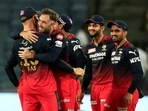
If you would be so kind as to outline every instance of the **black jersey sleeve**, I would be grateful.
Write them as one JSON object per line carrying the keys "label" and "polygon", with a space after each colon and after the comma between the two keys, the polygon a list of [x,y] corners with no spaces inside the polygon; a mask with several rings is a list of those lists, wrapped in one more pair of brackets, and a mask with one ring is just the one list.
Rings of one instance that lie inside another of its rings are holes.
{"label": "black jersey sleeve", "polygon": [[12,84],[16,87],[19,85],[18,79],[14,70],[14,68],[18,63],[18,62],[17,58],[15,54],[18,52],[15,51],[14,44],[12,50],[12,51],[10,56],[5,67],[5,70],[8,77]]}
{"label": "black jersey sleeve", "polygon": [[9,35],[12,39],[16,40],[16,39],[20,38],[20,34],[19,36],[20,32],[22,31],[17,29],[12,31],[11,31]]}
{"label": "black jersey sleeve", "polygon": [[128,90],[128,92],[133,93],[134,91],[138,86],[142,80],[143,78],[143,72],[141,63],[138,51],[135,47],[130,47],[127,51],[127,52],[129,56],[129,63],[130,61],[131,69],[133,74],[133,78],[132,83]]}
{"label": "black jersey sleeve", "polygon": [[86,63],[86,59],[82,49],[81,43],[80,43],[79,39],[75,38],[68,40],[69,46],[68,44],[69,49],[67,50],[71,51],[69,53],[69,60],[70,64],[74,67],[79,67],[84,68],[84,67]]}
{"label": "black jersey sleeve", "polygon": [[61,37],[54,37],[52,38],[52,42],[50,46],[48,51],[45,53],[35,53],[34,58],[40,61],[44,62],[48,63],[46,62],[50,63],[54,63],[57,59],[61,53],[66,44],[66,41],[63,35],[62,34],[60,35],[56,35]]}
{"label": "black jersey sleeve", "polygon": [[92,76],[92,68],[91,61],[87,55],[86,56],[86,64],[85,73],[83,77],[82,86],[81,88],[86,91],[90,83]]}
{"label": "black jersey sleeve", "polygon": [[58,58],[55,62],[55,65],[62,70],[72,73],[74,72],[73,67],[69,65],[61,59]]}
{"label": "black jersey sleeve", "polygon": [[[41,49],[45,49],[47,50],[43,53],[35,53],[35,54],[34,58],[42,62],[48,63],[50,64],[52,63],[61,69],[72,73],[73,71],[73,67],[69,66],[69,65],[59,58],[59,56],[61,53],[66,44],[65,37],[64,39],[63,35],[58,35],[61,37],[56,37],[52,38],[51,43],[48,43],[48,41],[45,41],[45,43],[40,43],[42,44],[44,48]],[[47,38],[47,40],[50,40],[50,38]],[[43,41],[43,40],[39,40],[40,41],[44,42]],[[40,37],[38,38],[40,39]]]}

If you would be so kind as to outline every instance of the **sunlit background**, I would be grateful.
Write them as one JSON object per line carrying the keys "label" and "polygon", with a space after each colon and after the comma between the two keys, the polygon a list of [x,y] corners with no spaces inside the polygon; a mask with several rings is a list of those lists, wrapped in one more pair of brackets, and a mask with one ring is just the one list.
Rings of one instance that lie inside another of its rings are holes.
{"label": "sunlit background", "polygon": [[[123,19],[128,25],[129,27],[129,31],[127,39],[129,40],[139,49],[140,55],[142,62],[143,69],[145,73],[144,78],[141,84],[141,86],[145,94],[145,98],[141,100],[141,105],[139,102],[138,107],[139,108],[143,104],[146,106],[144,103],[146,102],[148,93],[148,37],[148,0],[1,0],[0,5],[0,41],[1,39],[0,48],[0,104],[0,108],[7,107],[5,108],[9,108],[10,104],[13,104],[13,107],[19,107],[19,104],[17,100],[16,90],[9,80],[4,70],[5,64],[11,50],[13,40],[10,38],[9,34],[12,30],[16,29],[20,29],[21,31],[21,26],[22,26],[19,19],[19,12],[23,7],[27,6],[31,6],[35,8],[36,10],[40,10],[44,8],[50,8],[54,10],[60,14],[65,14],[69,15],[72,19],[74,24],[73,23],[73,27],[71,31],[76,34],[79,39],[80,39],[83,46],[84,48],[88,41],[90,40],[87,33],[86,28],[84,24],[84,19],[89,18],[94,14],[98,14],[103,16],[106,20],[106,21],[111,20]],[[105,34],[109,36],[109,31],[106,27]],[[11,111],[13,108],[10,109],[0,110],[1,111]],[[16,67],[16,71],[19,77],[19,72],[18,67]],[[88,96],[85,98],[89,105],[89,98]],[[147,111],[145,110],[139,109],[136,111]],[[20,109],[16,109],[12,111],[14,111],[20,111]],[[85,107],[90,106],[84,104]],[[8,101],[4,104],[5,102],[2,101]],[[88,90],[88,95],[89,93],[89,88]],[[89,111],[91,110],[86,110]]]}

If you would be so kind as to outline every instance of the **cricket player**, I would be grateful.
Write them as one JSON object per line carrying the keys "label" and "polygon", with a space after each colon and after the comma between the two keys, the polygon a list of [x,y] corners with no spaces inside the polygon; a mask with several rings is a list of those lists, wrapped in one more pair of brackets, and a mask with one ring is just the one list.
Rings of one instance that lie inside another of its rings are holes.
{"label": "cricket player", "polygon": [[135,111],[136,105],[137,104],[140,93],[140,91],[138,87],[143,77],[143,72],[140,59],[139,54],[136,47],[134,47],[132,43],[127,40],[128,28],[127,24],[123,21],[121,20],[117,20],[115,21],[110,21],[107,23],[107,27],[110,29],[110,35],[115,45],[115,46],[112,50],[111,57],[111,61],[113,69],[113,80],[112,89],[109,100],[109,107],[108,111]]}
{"label": "cricket player", "polygon": [[[55,24],[55,29],[59,30],[62,34],[63,32],[65,39],[66,37],[67,43],[67,48],[63,50],[63,52],[60,56],[62,60],[63,60],[69,64],[73,67],[80,67],[83,69],[85,65],[86,61],[86,59],[82,50],[82,47],[79,39],[76,38],[75,35],[70,32],[70,30],[73,24],[72,19],[68,16],[64,14],[61,14],[58,19],[57,24],[56,26]],[[76,77],[74,77],[72,73],[69,73],[65,71],[54,68],[53,73],[54,71],[55,78],[57,82],[58,86],[58,91],[60,96],[62,111],[80,111],[80,105],[77,101],[77,96],[80,91],[81,86],[80,81],[78,76]]]}
{"label": "cricket player", "polygon": [[[25,111],[31,111],[36,110],[34,111],[39,111],[40,107],[44,107],[44,111],[56,111],[58,110],[58,106],[55,92],[56,92],[57,89],[55,80],[52,72],[51,69],[47,63],[42,63],[35,59],[20,59],[18,55],[19,48],[22,47],[26,47],[30,50],[34,50],[37,52],[44,52],[49,50],[51,39],[48,35],[41,34],[38,32],[34,32],[39,38],[38,42],[34,43],[36,44],[31,44],[27,41],[22,38],[15,40],[13,46],[11,55],[5,68],[8,75],[11,80],[15,81],[14,84],[18,88],[18,92],[21,91],[21,97],[20,97],[22,104],[22,110]],[[35,31],[35,20],[36,11],[31,7],[26,7],[20,11],[20,18],[23,25],[23,31],[33,30]],[[18,64],[18,62],[21,70],[21,75],[22,73],[20,80],[17,79],[13,68]],[[62,39],[61,42],[63,42]],[[62,44],[61,47],[63,47]]]}
{"label": "cricket player", "polygon": [[91,85],[91,91],[90,96],[92,111],[104,111],[104,109],[108,106],[105,106],[107,98],[110,93],[111,89],[113,76],[113,72],[111,62],[111,50],[113,49],[114,45],[110,37],[105,35],[104,33],[105,25],[105,21],[103,17],[99,15],[93,15],[90,19],[86,19],[84,23],[88,25],[88,29],[87,27],[90,36],[92,40],[91,41],[86,47],[85,53],[87,61],[86,64],[85,73],[83,79],[82,86],[82,90],[79,96],[78,100],[81,102],[82,102],[83,97],[89,85],[90,83]]}
{"label": "cricket player", "polygon": [[[30,30],[34,31],[34,34],[38,36],[38,41],[35,43],[29,43],[26,39],[25,41],[22,37],[18,37],[18,39],[14,41],[14,45],[12,51],[12,53],[5,68],[9,78],[13,84],[17,87],[19,92],[23,111],[31,111],[35,110],[36,111],[40,111],[41,107],[44,111],[58,111],[57,95],[56,94],[57,89],[57,85],[51,69],[51,66],[49,66],[49,63],[41,62],[36,59],[39,55],[34,56],[34,58],[32,59],[19,58],[20,53],[18,57],[18,52],[20,49],[20,47],[23,47],[29,50],[34,50],[37,53],[43,53],[50,52],[51,58],[47,58],[52,62],[56,61],[59,55],[60,52],[61,54],[61,50],[65,45],[65,40],[63,36],[64,35],[59,34],[53,39],[56,41],[53,41],[49,34],[40,34],[42,33],[36,31],[36,28],[34,24],[35,23],[34,18],[34,14],[35,16],[36,12],[33,8],[29,7],[25,7],[27,8],[22,9],[20,13],[20,17],[23,25],[24,27],[23,31],[27,31]],[[21,71],[21,76],[19,80],[16,77],[16,75],[13,68],[18,64],[19,63]],[[51,51],[51,47],[56,49],[56,51],[52,50]],[[50,23],[46,23],[51,26],[51,21]],[[50,29],[48,28],[49,29],[45,31],[47,31]],[[33,51],[31,52],[34,53]],[[63,68],[63,63],[62,66]]]}

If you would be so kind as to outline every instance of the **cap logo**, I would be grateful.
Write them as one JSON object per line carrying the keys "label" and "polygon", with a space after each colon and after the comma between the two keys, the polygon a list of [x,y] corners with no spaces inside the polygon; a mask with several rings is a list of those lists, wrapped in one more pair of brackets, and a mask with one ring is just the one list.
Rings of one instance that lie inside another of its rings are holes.
{"label": "cap logo", "polygon": [[73,24],[72,19],[69,19],[71,24]]}
{"label": "cap logo", "polygon": [[21,16],[24,15],[24,10],[21,10],[20,13]]}
{"label": "cap logo", "polygon": [[64,25],[67,23],[63,21],[61,17],[57,20]]}

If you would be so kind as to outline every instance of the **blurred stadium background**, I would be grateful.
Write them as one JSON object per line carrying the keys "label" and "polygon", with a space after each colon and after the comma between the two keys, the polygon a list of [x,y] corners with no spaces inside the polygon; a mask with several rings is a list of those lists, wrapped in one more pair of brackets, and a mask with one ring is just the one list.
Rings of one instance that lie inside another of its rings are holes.
{"label": "blurred stadium background", "polygon": [[[13,85],[12,85],[8,79],[4,69],[6,62],[7,59],[11,50],[11,48],[13,40],[10,38],[9,33],[13,30],[17,29],[21,29],[21,24],[19,18],[19,13],[20,9],[26,6],[31,6],[35,8],[36,10],[40,10],[47,7],[52,9],[56,11],[60,14],[64,13],[70,16],[73,20],[74,24],[72,30],[72,32],[78,35],[77,37],[81,40],[83,46],[85,47],[86,44],[89,40],[88,36],[86,32],[86,28],[83,22],[87,18],[93,15],[94,14],[99,14],[103,16],[106,20],[106,21],[111,20],[121,19],[127,22],[129,29],[128,40],[130,40],[133,44],[139,48],[141,58],[145,74],[144,78],[141,84],[141,86],[146,96],[148,93],[148,41],[148,0],[94,0],[1,0],[0,7],[0,41],[1,39],[0,48],[0,81],[0,92],[16,92],[16,90]],[[107,28],[105,32],[108,36],[109,35],[109,31]],[[19,77],[19,71],[17,66],[16,70]]]}

